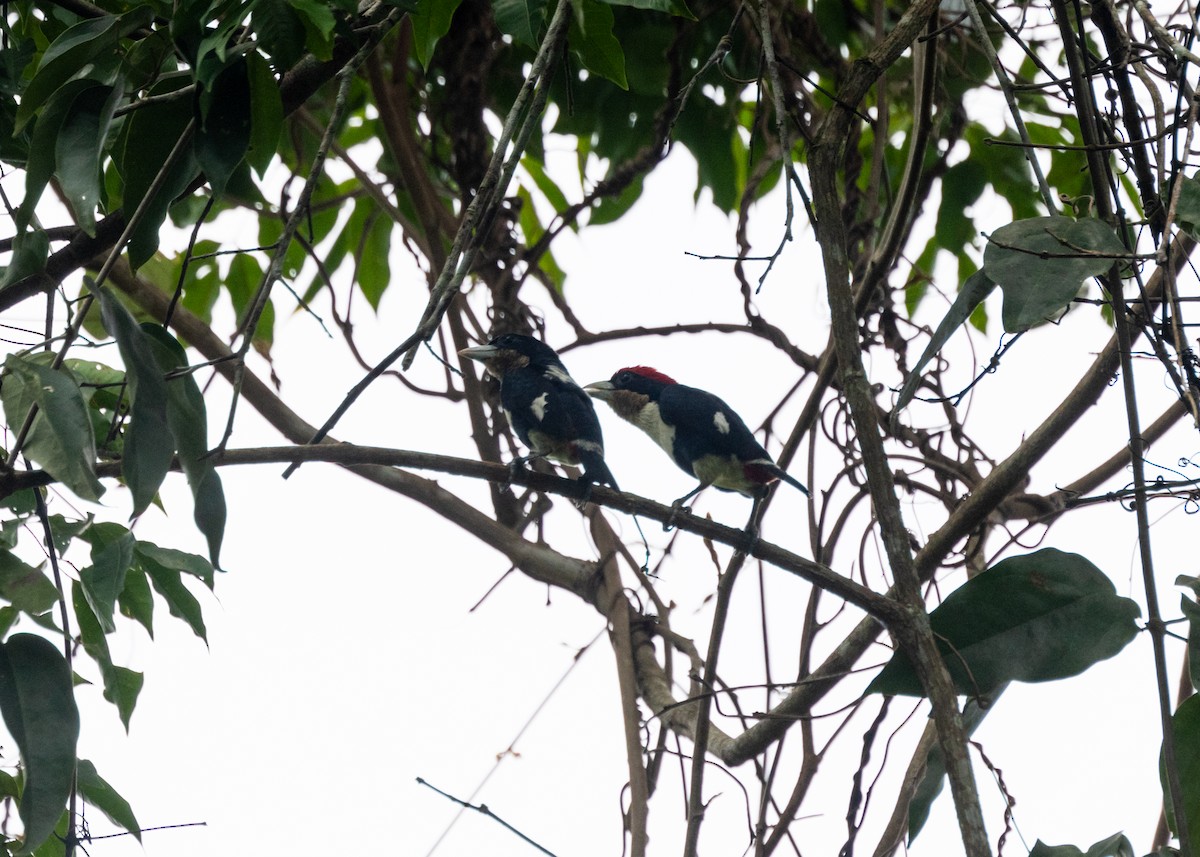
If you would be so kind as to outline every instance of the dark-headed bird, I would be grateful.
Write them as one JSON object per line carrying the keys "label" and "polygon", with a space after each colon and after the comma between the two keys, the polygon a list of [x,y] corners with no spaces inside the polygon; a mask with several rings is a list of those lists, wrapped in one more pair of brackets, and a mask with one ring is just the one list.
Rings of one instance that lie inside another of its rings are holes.
{"label": "dark-headed bird", "polygon": [[671,504],[678,507],[710,484],[722,491],[737,492],[754,499],[756,506],[765,496],[770,485],[781,479],[808,495],[808,489],[778,466],[733,409],[720,398],[706,391],[683,385],[650,367],[635,366],[619,370],[609,380],[589,384],[584,389],[588,394],[609,404],[616,414],[639,428],[664,449],[679,467],[701,482],[696,488]]}
{"label": "dark-headed bird", "polygon": [[529,336],[509,333],[498,336],[485,345],[463,349],[459,355],[482,362],[489,373],[499,380],[501,405],[511,426],[522,443],[530,449],[531,454],[515,462],[541,458],[583,467],[582,480],[589,484],[606,484],[619,491],[617,484],[605,462],[602,433],[592,402],[582,388],[572,379],[558,355],[552,348]]}

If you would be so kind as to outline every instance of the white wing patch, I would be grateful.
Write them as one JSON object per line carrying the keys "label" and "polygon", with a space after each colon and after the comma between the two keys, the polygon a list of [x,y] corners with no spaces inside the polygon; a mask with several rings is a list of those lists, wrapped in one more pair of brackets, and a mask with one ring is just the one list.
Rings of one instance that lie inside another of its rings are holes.
{"label": "white wing patch", "polygon": [[533,400],[530,406],[533,414],[539,422],[544,420],[548,402],[548,392],[545,392]]}
{"label": "white wing patch", "polygon": [[715,412],[713,419],[714,424],[718,432],[725,435],[729,434],[730,430],[730,424],[727,418],[723,412],[719,410]]}

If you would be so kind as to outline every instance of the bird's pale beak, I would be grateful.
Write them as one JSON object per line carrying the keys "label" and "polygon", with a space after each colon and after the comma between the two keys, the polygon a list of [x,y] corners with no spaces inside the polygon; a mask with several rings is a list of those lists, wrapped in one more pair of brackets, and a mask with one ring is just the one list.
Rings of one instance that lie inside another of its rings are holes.
{"label": "bird's pale beak", "polygon": [[606,402],[611,399],[614,392],[615,388],[611,381],[599,381],[586,385],[583,389],[591,396]]}
{"label": "bird's pale beak", "polygon": [[459,356],[479,361],[485,361],[494,357],[499,353],[500,349],[491,345],[482,345],[463,349],[458,352]]}

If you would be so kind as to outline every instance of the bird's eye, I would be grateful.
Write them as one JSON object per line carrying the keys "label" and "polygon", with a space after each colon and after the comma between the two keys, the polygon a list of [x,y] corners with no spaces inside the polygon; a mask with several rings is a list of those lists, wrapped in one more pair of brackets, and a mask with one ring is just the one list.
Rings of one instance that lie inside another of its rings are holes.
{"label": "bird's eye", "polygon": [[627,371],[623,371],[618,373],[617,378],[617,382],[622,384],[627,383],[631,380],[632,374]]}

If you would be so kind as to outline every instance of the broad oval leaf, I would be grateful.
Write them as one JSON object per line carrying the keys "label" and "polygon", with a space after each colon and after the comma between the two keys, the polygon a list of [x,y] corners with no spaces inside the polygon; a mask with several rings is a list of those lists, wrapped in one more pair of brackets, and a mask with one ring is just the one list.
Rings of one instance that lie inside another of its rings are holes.
{"label": "broad oval leaf", "polygon": [[134,318],[122,304],[106,290],[100,290],[101,312],[106,328],[116,341],[127,370],[128,389],[132,401],[130,425],[126,429],[122,473],[133,495],[134,502],[131,517],[139,516],[150,504],[170,469],[175,449],[168,423],[167,385],[150,343]]}
{"label": "broad oval leaf", "polygon": [[13,239],[12,250],[8,265],[0,269],[0,290],[28,276],[44,272],[49,250],[49,238],[43,229],[32,229],[20,233]]}
{"label": "broad oval leaf", "polygon": [[75,76],[95,59],[109,52],[126,35],[149,24],[153,18],[153,8],[148,5],[139,5],[124,15],[99,17],[83,21],[68,28],[44,52],[37,70],[25,91],[16,114],[14,133],[21,130],[24,125],[52,94]]}
{"label": "broad oval leaf", "polygon": [[0,398],[11,428],[19,431],[34,405],[38,408],[25,447],[25,454],[81,498],[97,501],[105,489],[94,474],[96,447],[86,404],[79,388],[71,375],[51,368],[28,356],[11,354],[4,360],[7,376],[0,388]]}
{"label": "broad oval leaf", "polygon": [[32,130],[30,148],[25,179],[25,198],[17,212],[16,227],[18,234],[22,234],[33,221],[34,211],[57,167],[58,141],[64,127],[72,117],[77,99],[94,88],[104,85],[102,81],[85,78],[69,81],[59,89],[43,108]]}
{"label": "broad oval leaf", "polygon": [[58,594],[56,587],[42,571],[27,564],[8,550],[0,550],[0,597],[11,603],[13,607],[31,615],[39,615],[49,610],[57,600]]}
{"label": "broad oval leaf", "polygon": [[[150,200],[145,199],[152,185],[167,161],[176,143],[192,124],[193,109],[189,99],[177,98],[150,104],[135,111],[127,118],[122,137],[123,143],[118,166],[125,184],[121,203],[127,217],[144,204],[146,212],[133,232],[128,245],[130,263],[136,269],[149,259],[158,248],[159,231],[167,216],[171,202],[186,189],[199,170],[191,146],[176,162],[168,174],[165,183]],[[171,78],[151,88],[147,95],[155,96],[168,95],[188,84],[185,78]]]}
{"label": "broad oval leaf", "polygon": [[[1117,595],[1113,584],[1098,568],[1082,556],[1047,547],[1032,554],[1005,559],[963,584],[930,614],[930,623],[958,692],[970,696],[986,695],[1008,681],[1041,682],[1077,675],[1095,663],[1115,655],[1137,635],[1140,609],[1134,601]],[[899,650],[867,688],[867,692],[921,696],[924,690],[906,653]]]}
{"label": "broad oval leaf", "polygon": [[[1189,831],[1200,830],[1200,695],[1192,695],[1179,705],[1172,718],[1175,761],[1182,788],[1182,799]],[[1178,828],[1174,807],[1167,788],[1164,758],[1160,750],[1159,763],[1160,781],[1162,785],[1166,820],[1171,831],[1176,832]]]}
{"label": "broad oval leaf", "polygon": [[1189,177],[1179,177],[1180,191],[1176,212],[1176,219],[1183,224],[1194,237],[1200,234],[1200,182],[1199,173]]}
{"label": "broad oval leaf", "polygon": [[[207,417],[203,396],[192,374],[182,374],[167,382],[167,421],[177,449],[181,466],[185,474],[194,499],[194,522],[206,539],[212,564],[217,567],[226,519],[226,507],[221,478],[207,454]],[[175,339],[158,325],[145,324],[143,330],[149,340],[159,367],[165,373],[187,367],[186,352]]]}
{"label": "broad oval leaf", "polygon": [[13,635],[0,646],[0,713],[19,748],[25,769],[26,779],[19,807],[26,839],[18,854],[30,854],[50,836],[63,813],[73,783],[80,719],[74,696],[70,669],[59,648],[42,637],[25,633]]}
{"label": "broad oval leaf", "polygon": [[77,582],[72,583],[72,602],[79,630],[79,636],[87,653],[97,662],[104,685],[104,698],[116,705],[123,724],[128,732],[130,719],[143,683],[143,674],[113,664],[106,636],[85,594],[84,587]]}
{"label": "broad oval leaf", "polygon": [[251,115],[251,132],[245,157],[250,166],[261,178],[275,157],[284,118],[279,86],[266,61],[257,52],[247,56],[247,72],[250,91]]}
{"label": "broad oval leaf", "polygon": [[1026,330],[1047,320],[1068,306],[1088,278],[1106,272],[1126,250],[1117,236],[1107,224],[1092,218],[1077,220],[1062,216],[1047,216],[1020,220],[997,229],[990,237],[984,253],[984,270],[989,278],[999,284],[1004,294],[1002,321],[1006,332],[1016,332]]}
{"label": "broad oval leaf", "polygon": [[71,206],[81,227],[90,235],[95,234],[95,212],[101,197],[101,161],[113,113],[124,88],[121,84],[114,87],[102,86],[92,87],[79,94],[74,100],[59,130],[55,144],[55,163],[61,189]]}
{"label": "broad oval leaf", "polygon": [[84,532],[82,538],[90,543],[92,564],[80,570],[79,576],[87,602],[105,633],[112,633],[115,629],[114,617],[117,599],[125,588],[126,573],[132,564],[136,540],[129,530],[115,523],[98,523]]}
{"label": "broad oval leaf", "polygon": [[211,91],[206,91],[199,97],[200,115],[194,142],[195,157],[211,185],[215,197],[223,194],[230,177],[246,155],[252,137],[252,111],[250,83],[246,60],[239,58],[219,73],[211,83]]}

